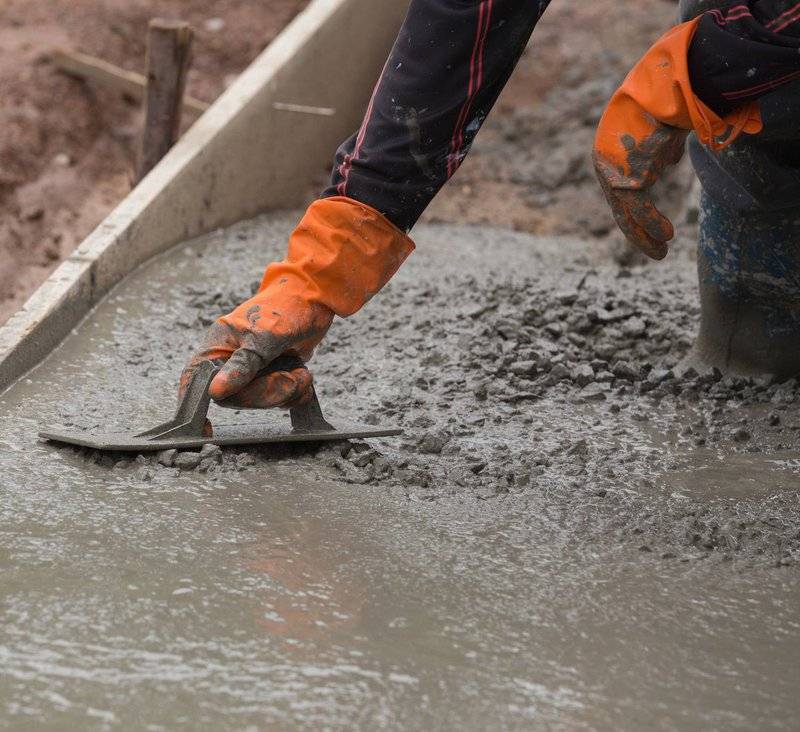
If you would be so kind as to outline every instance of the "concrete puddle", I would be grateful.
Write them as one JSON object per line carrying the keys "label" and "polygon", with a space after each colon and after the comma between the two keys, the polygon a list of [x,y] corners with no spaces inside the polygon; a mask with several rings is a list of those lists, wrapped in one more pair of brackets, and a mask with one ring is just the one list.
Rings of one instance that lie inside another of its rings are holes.
{"label": "concrete puddle", "polygon": [[779,456],[758,454],[731,455],[727,454],[721,456],[716,454],[695,455],[686,468],[669,473],[662,479],[668,487],[684,492],[702,491],[704,495],[734,498],[750,498],[754,496],[768,497],[780,492],[796,492],[800,484],[800,453],[790,453]]}
{"label": "concrete puddle", "polygon": [[[170,413],[181,363],[200,334],[197,313],[222,308],[230,296],[211,291],[224,282],[239,297],[260,274],[262,263],[278,252],[294,217],[277,215],[181,248],[141,269],[115,290],[48,360],[0,398],[0,722],[10,729],[675,729],[792,729],[799,709],[800,591],[796,564],[776,567],[771,520],[790,532],[799,454],[692,453],[673,440],[657,446],[637,422],[594,398],[570,408],[572,393],[543,394],[530,404],[491,400],[461,407],[457,395],[478,387],[453,364],[423,381],[436,348],[404,340],[406,312],[397,302],[419,296],[418,286],[446,288],[456,240],[465,273],[480,271],[488,237],[499,259],[512,269],[549,267],[559,246],[512,234],[424,227],[417,233],[419,252],[380,305],[339,326],[319,364],[321,395],[331,417],[362,418],[371,411],[407,427],[407,443],[376,441],[373,446],[392,467],[391,479],[373,462],[346,461],[337,451],[229,451],[219,469],[205,474],[41,444],[34,438],[41,423],[144,427]],[[685,537],[687,520],[703,523],[710,514],[718,525],[739,515],[748,527],[732,560]],[[431,441],[440,421],[451,430],[443,448]],[[754,515],[770,543],[758,543]],[[382,333],[390,310],[400,322]],[[437,320],[427,311],[428,329],[436,337]],[[771,491],[756,481],[770,470]],[[427,429],[422,447],[409,443]],[[657,449],[667,462],[648,462]]]}

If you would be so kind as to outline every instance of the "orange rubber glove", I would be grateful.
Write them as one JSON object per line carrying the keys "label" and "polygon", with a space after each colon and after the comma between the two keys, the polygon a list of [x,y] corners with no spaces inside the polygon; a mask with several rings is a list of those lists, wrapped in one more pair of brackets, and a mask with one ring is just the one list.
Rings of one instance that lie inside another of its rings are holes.
{"label": "orange rubber glove", "polygon": [[721,149],[732,143],[742,132],[755,134],[761,131],[762,125],[758,102],[749,103],[722,119],[693,94],[687,61],[688,51],[700,20],[698,18],[673,28],[658,40],[632,70],[611,100],[599,124],[595,141],[594,158],[596,172],[618,225],[629,241],[653,259],[662,259],[668,252],[667,242],[675,236],[672,224],[653,204],[650,191],[668,165],[674,165],[681,159],[689,131],[694,130],[702,143],[714,149]]}
{"label": "orange rubber glove", "polygon": [[221,360],[225,363],[209,387],[211,398],[225,406],[244,408],[292,407],[310,398],[311,374],[304,368],[273,372],[259,378],[258,373],[282,354],[293,355],[307,362],[328,330],[335,315],[346,317],[356,312],[384,286],[414,249],[413,241],[375,210],[350,198],[334,197],[314,201],[290,237],[286,259],[267,267],[258,293],[212,325],[201,348],[190,360],[181,377],[182,394],[196,366],[206,360]]}

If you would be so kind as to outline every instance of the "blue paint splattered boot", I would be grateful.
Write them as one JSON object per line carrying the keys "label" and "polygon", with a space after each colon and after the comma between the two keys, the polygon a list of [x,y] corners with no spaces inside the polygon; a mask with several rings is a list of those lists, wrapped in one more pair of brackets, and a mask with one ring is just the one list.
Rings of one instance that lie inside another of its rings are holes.
{"label": "blue paint splattered boot", "polygon": [[694,347],[684,366],[692,366],[699,371],[715,366],[727,374],[744,375],[771,374],[781,379],[800,375],[800,207],[771,212],[744,212],[716,201],[704,191],[701,201],[698,252],[698,268],[701,305],[701,325]]}

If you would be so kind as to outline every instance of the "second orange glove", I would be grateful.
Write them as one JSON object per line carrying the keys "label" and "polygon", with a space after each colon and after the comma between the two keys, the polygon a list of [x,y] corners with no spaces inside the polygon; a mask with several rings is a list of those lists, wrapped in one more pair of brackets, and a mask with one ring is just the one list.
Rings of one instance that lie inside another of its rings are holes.
{"label": "second orange glove", "polygon": [[754,134],[762,130],[758,102],[749,103],[724,118],[719,117],[693,93],[687,63],[688,52],[700,18],[677,26],[662,36],[637,64],[612,98],[600,122],[596,136],[594,154],[595,169],[616,221],[628,240],[653,259],[662,259],[668,252],[667,242],[675,236],[672,224],[655,206],[649,191],[667,167],[680,161],[688,133],[694,130],[702,143],[715,149],[720,149],[730,144],[743,132]]}

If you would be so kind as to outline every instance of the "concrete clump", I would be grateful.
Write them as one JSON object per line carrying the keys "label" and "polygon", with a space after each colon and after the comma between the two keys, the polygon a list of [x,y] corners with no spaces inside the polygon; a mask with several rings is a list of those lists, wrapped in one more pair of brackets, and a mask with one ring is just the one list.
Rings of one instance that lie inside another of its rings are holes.
{"label": "concrete clump", "polygon": [[[364,411],[402,419],[407,429],[418,433],[398,450],[390,441],[375,447],[386,470],[353,472],[352,462],[343,471],[345,480],[403,487],[411,500],[506,500],[515,496],[557,491],[564,505],[579,508],[589,497],[594,502],[598,534],[622,523],[617,514],[633,513],[652,500],[657,483],[645,476],[682,467],[665,454],[680,445],[689,452],[698,448],[729,451],[774,448],[780,427],[772,423],[773,434],[748,426],[749,439],[741,440],[740,412],[785,399],[784,408],[797,398],[793,385],[775,385],[768,379],[725,378],[717,369],[680,373],[676,367],[689,350],[698,315],[697,303],[678,288],[655,292],[646,270],[623,278],[626,292],[609,291],[606,277],[587,274],[582,287],[566,296],[541,281],[481,283],[473,279],[459,280],[459,291],[475,291],[482,305],[479,316],[464,318],[456,311],[428,322],[429,332],[419,318],[395,335],[422,355],[433,342],[449,356],[445,368],[425,377],[426,398],[415,387],[392,401],[391,410],[377,399]],[[774,534],[747,535],[734,548],[698,543],[676,530],[681,510],[667,502],[661,510],[660,520],[645,525],[652,557],[692,561],[712,555],[754,556],[777,544]],[[669,451],[650,450],[644,458],[635,447],[643,429],[660,420],[665,411],[691,424],[691,431],[671,439]],[[749,514],[744,523],[755,526],[756,499],[745,509],[699,497],[687,501],[712,520],[722,521],[729,513]],[[401,312],[407,292],[388,291],[372,305],[379,311]],[[576,420],[561,432],[553,426],[553,410],[563,410],[565,404],[575,404]],[[446,311],[447,291],[427,284],[428,310]],[[511,425],[510,450],[498,453],[492,449],[492,433]],[[607,431],[617,442],[593,438],[575,439],[576,424]],[[428,435],[446,427],[452,436],[440,452]],[[337,360],[340,341],[334,332],[332,343],[323,347],[324,359]],[[348,324],[344,344],[369,337]],[[800,541],[793,539],[787,556],[800,557]],[[632,519],[616,530],[633,539]],[[628,481],[648,498],[637,499],[625,486]],[[720,410],[712,420],[708,416],[716,406]]]}
{"label": "concrete clump", "polygon": [[169,449],[161,451],[157,454],[157,460],[159,465],[166,467],[171,467],[175,464],[175,460],[178,453],[177,449]]}
{"label": "concrete clump", "polygon": [[130,454],[110,453],[87,449],[83,451],[87,460],[102,467],[122,470],[137,466],[141,468],[141,475],[150,481],[158,471],[172,471],[177,475],[183,472],[220,473],[245,470],[257,465],[257,458],[249,452],[236,453],[230,450],[225,451],[218,445],[206,444],[199,450],[187,450],[169,449],[151,453],[141,454],[132,459]]}
{"label": "concrete clump", "polygon": [[192,470],[196,468],[200,465],[201,458],[199,452],[193,452],[188,451],[184,452],[181,452],[176,455],[173,464],[174,466],[181,470]]}
{"label": "concrete clump", "polygon": [[420,453],[433,455],[442,453],[443,449],[447,445],[450,438],[446,433],[440,432],[428,432],[417,442],[417,447]]}
{"label": "concrete clump", "polygon": [[595,372],[591,365],[585,363],[577,366],[572,373],[572,380],[581,387],[585,387],[595,380]]}
{"label": "concrete clump", "polygon": [[[687,512],[721,524],[736,516],[748,527],[738,545],[723,552],[736,557],[764,557],[780,551],[800,560],[800,518],[791,494],[782,494],[775,508],[788,528],[749,530],[760,526],[762,497],[705,495],[703,485],[674,488],[673,476],[692,471],[696,453],[724,464],[732,457],[789,448],[795,443],[797,382],[774,383],[770,378],[726,378],[717,370],[678,368],[692,343],[699,313],[692,279],[661,268],[624,269],[573,264],[530,277],[485,272],[470,274],[415,265],[413,257],[393,282],[369,304],[366,314],[336,322],[312,363],[324,410],[331,421],[366,421],[404,427],[405,439],[325,444],[314,453],[226,449],[207,463],[201,457],[192,471],[207,469],[211,479],[222,480],[229,471],[258,470],[263,458],[297,460],[315,477],[387,490],[387,494],[421,502],[504,501],[535,502],[566,523],[581,515],[586,541],[610,541],[650,546],[649,560],[713,555],[722,558],[723,550],[693,543],[682,528]],[[249,272],[241,289],[210,291],[188,286],[181,294],[187,343],[202,326],[250,295]],[[160,468],[154,455],[149,469],[165,478],[179,473],[173,456]],[[747,440],[736,439],[741,428],[750,434]],[[193,464],[200,454],[181,459]]]}

